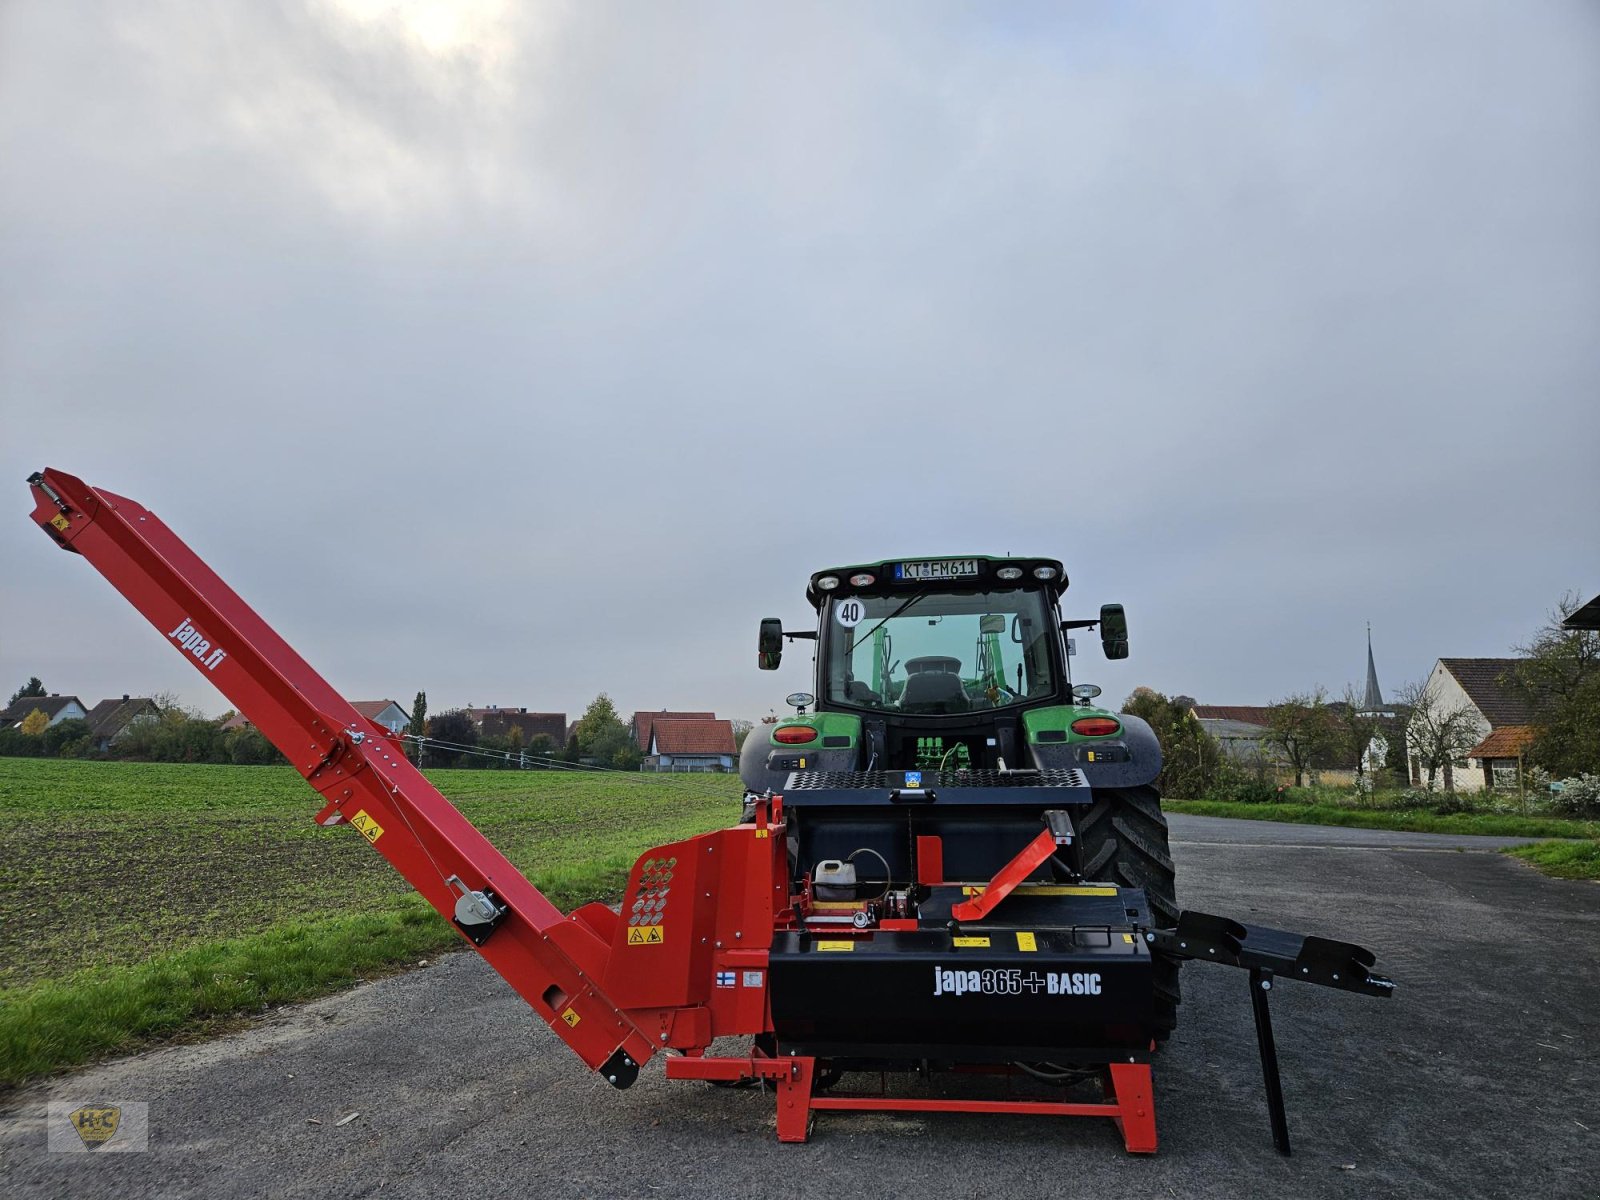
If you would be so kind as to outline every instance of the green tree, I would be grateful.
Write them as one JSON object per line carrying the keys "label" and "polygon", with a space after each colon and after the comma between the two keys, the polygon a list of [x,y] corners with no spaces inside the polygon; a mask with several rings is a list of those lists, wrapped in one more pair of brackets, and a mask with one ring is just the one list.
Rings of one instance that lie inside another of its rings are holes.
{"label": "green tree", "polygon": [[577,723],[576,734],[580,749],[586,754],[594,754],[597,741],[618,728],[625,728],[612,701],[606,693],[601,692],[589,705]]}
{"label": "green tree", "polygon": [[1564,629],[1562,623],[1580,605],[1576,596],[1565,595],[1529,643],[1516,648],[1523,659],[1505,681],[1529,701],[1535,712],[1535,739],[1528,751],[1527,759],[1559,779],[1600,773],[1600,631]]}
{"label": "green tree", "polygon": [[33,697],[42,697],[47,694],[46,689],[38,677],[30,677],[28,681],[12,695],[7,707],[14,705],[21,699]]}
{"label": "green tree", "polygon": [[70,718],[49,726],[42,734],[43,752],[50,757],[73,756],[84,749],[90,734],[90,728],[86,720],[79,718]]}
{"label": "green tree", "polygon": [[408,731],[414,736],[423,736],[426,731],[427,709],[427,700],[425,690],[419,690],[415,695]]}
{"label": "green tree", "polygon": [[[479,731],[467,712],[461,708],[443,712],[427,719],[428,754],[434,765],[446,767],[465,765],[462,760],[471,757],[462,752],[461,747],[475,747],[479,740]],[[450,742],[452,747],[441,747],[438,742]]]}
{"label": "green tree", "polygon": [[732,719],[731,724],[734,736],[736,751],[741,751],[746,738],[753,727],[753,723],[747,720],[739,719]]}
{"label": "green tree", "polygon": [[1216,744],[1192,712],[1193,702],[1187,697],[1170,698],[1149,688],[1139,687],[1128,697],[1123,706],[1123,713],[1141,718],[1150,725],[1161,746],[1164,765],[1156,783],[1163,795],[1178,798],[1194,799],[1202,796],[1217,782],[1220,759]]}
{"label": "green tree", "polygon": [[1302,786],[1307,772],[1313,770],[1336,752],[1341,740],[1337,717],[1327,706],[1325,691],[1319,687],[1310,693],[1291,694],[1268,708],[1267,732],[1263,740],[1268,747],[1279,752],[1294,772],[1294,787]]}
{"label": "green tree", "polygon": [[576,739],[581,754],[601,765],[623,769],[636,769],[642,759],[632,734],[620,718],[609,696],[602,692],[590,704],[577,724]]}

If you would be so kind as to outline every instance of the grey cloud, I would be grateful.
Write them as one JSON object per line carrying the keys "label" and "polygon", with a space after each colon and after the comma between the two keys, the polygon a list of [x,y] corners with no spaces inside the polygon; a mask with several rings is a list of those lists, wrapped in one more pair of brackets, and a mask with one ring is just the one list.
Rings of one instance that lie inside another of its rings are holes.
{"label": "grey cloud", "polygon": [[0,26],[0,477],[13,480],[12,519],[0,521],[0,681],[33,674],[87,697],[172,687],[215,711],[223,706],[92,573],[27,528],[22,477],[48,462],[151,505],[347,693],[577,709],[602,688],[624,707],[673,705],[755,716],[806,679],[801,655],[775,679],[752,670],[755,619],[803,616],[803,576],[827,562],[978,549],[1058,554],[1069,563],[1074,612],[1121,599],[1133,619],[1134,658],[1078,665],[1117,697],[1139,682],[1236,704],[1358,678],[1370,618],[1386,684],[1422,674],[1436,655],[1503,652],[1564,589],[1600,590],[1595,525],[1600,303],[1600,73],[1595,11],[1587,5],[1018,7],[473,5],[453,33],[422,5],[370,3],[267,7],[11,5]]}

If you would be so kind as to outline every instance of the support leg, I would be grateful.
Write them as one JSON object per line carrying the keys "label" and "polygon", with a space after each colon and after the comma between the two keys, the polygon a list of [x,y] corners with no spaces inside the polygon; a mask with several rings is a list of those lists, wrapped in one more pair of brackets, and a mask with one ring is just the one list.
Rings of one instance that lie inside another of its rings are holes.
{"label": "support leg", "polygon": [[1250,973],[1250,984],[1252,1004],[1272,1133],[1274,1144],[1281,1155],[1289,1156],[1291,1152],[1283,1095],[1268,1002],[1268,998],[1273,982],[1273,972],[1264,968],[1253,968]]}
{"label": "support leg", "polygon": [[1112,1063],[1109,1067],[1111,1093],[1118,1109],[1115,1120],[1124,1138],[1126,1152],[1131,1153],[1156,1153],[1157,1141],[1151,1069],[1148,1063]]}
{"label": "support leg", "polygon": [[801,1143],[808,1141],[811,1124],[811,1105],[816,1060],[811,1057],[796,1057],[786,1059],[789,1070],[777,1083],[777,1129],[780,1142]]}

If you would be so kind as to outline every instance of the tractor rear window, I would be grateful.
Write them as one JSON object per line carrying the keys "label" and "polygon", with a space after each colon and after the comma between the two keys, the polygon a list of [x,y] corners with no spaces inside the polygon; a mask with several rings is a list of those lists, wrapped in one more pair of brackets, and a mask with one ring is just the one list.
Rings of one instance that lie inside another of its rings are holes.
{"label": "tractor rear window", "polygon": [[1056,631],[1044,593],[1036,590],[1000,590],[982,593],[846,596],[830,599],[826,631],[827,695],[833,703],[866,709],[883,709],[911,714],[942,715],[1000,708],[1051,695],[1056,689],[1049,643]]}

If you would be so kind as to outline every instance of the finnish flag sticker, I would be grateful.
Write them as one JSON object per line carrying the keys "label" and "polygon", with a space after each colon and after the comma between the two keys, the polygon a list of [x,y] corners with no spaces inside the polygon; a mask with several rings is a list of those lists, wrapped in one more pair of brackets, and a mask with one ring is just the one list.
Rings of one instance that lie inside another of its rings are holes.
{"label": "finnish flag sticker", "polygon": [[718,971],[716,974],[716,987],[722,987],[731,988],[736,986],[736,972],[732,971]]}

